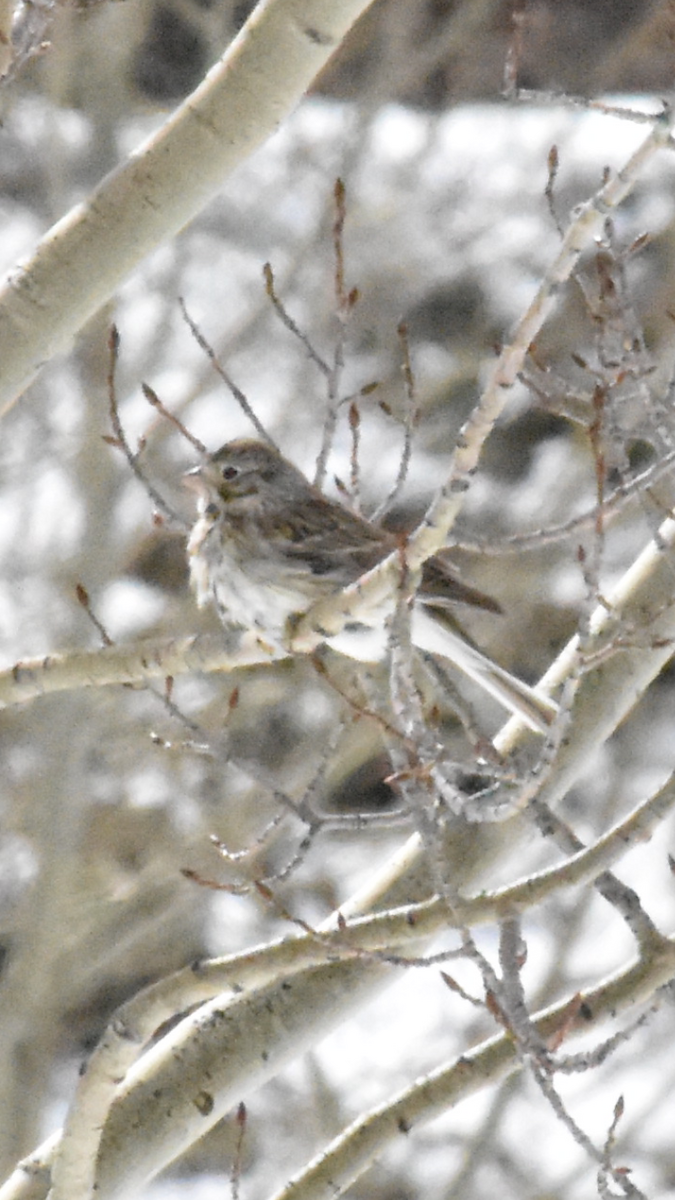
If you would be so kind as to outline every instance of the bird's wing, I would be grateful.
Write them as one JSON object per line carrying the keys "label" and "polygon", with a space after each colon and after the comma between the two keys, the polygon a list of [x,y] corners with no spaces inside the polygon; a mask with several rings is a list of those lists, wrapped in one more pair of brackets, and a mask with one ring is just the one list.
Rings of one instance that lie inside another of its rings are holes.
{"label": "bird's wing", "polygon": [[303,513],[294,513],[293,522],[286,521],[282,513],[272,519],[273,525],[272,536],[277,546],[283,545],[283,557],[290,563],[307,565],[315,576],[335,576],[335,587],[346,586],[385,557],[396,546],[393,537],[342,506],[318,494],[303,506]]}
{"label": "bird's wing", "polygon": [[452,608],[458,604],[468,605],[499,614],[503,611],[498,602],[483,592],[463,582],[455,566],[448,561],[445,551],[441,551],[424,563],[419,598],[430,608],[443,609]]}

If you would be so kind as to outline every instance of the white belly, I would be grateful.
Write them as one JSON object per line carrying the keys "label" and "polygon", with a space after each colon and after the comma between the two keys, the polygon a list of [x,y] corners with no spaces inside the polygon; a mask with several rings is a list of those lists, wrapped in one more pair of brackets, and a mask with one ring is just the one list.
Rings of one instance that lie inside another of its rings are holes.
{"label": "white belly", "polygon": [[237,553],[219,543],[217,530],[206,512],[194,526],[188,544],[191,584],[196,594],[199,606],[214,603],[222,622],[259,630],[280,646],[284,645],[288,618],[307,609],[307,600],[303,593],[292,588],[275,586],[270,580],[273,570],[267,571],[263,561],[248,562],[240,561]]}

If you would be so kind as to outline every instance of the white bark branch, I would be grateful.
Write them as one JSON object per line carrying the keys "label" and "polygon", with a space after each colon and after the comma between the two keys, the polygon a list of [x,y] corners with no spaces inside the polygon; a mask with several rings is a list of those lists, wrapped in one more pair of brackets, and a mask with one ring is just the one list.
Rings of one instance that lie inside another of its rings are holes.
{"label": "white bark branch", "polygon": [[[373,962],[340,962],[306,968],[300,975],[263,985],[232,1005],[221,995],[201,1007],[131,1069],[118,1092],[103,1136],[96,1193],[102,1200],[110,1200],[133,1191],[204,1132],[237,1100],[314,1042],[381,983],[384,968]],[[631,570],[592,619],[586,654],[598,651],[620,637],[635,644],[601,660],[581,681],[570,730],[542,790],[549,803],[564,794],[585,767],[589,753],[617,726],[673,652],[675,613],[672,603],[672,549],[675,544],[675,521],[668,520]],[[183,643],[147,644],[155,649],[117,647],[91,655],[19,666],[3,680],[16,699],[45,690],[104,683],[159,677],[192,669],[227,669],[242,665],[241,647],[226,653],[216,639],[209,640],[214,657],[210,659],[203,639],[189,639]],[[345,915],[424,893],[429,884],[419,838],[414,836],[360,895],[344,908]],[[414,552],[421,562],[438,534],[435,512],[445,521],[461,490],[456,482],[472,469],[463,443],[439,510],[431,509]],[[655,979],[663,983],[673,970],[672,954],[664,953],[621,977],[625,1003],[633,1003]],[[509,378],[497,372],[492,384],[494,394],[474,426],[471,455],[482,445]],[[579,645],[574,639],[542,682],[551,689],[559,684],[578,665]],[[264,661],[272,656],[251,637],[248,661]],[[370,600],[363,587],[353,590],[353,613]],[[603,208],[596,202],[590,218],[578,226],[583,231],[602,218]],[[652,138],[651,151],[664,141],[660,125]],[[499,742],[503,750],[514,738],[513,727]],[[617,193],[629,185],[623,172],[616,184]],[[618,982],[608,988],[615,1005]],[[580,249],[572,239],[568,254]],[[104,662],[100,675],[93,663]]]}
{"label": "white bark branch", "polygon": [[[344,1191],[391,1143],[415,1125],[433,1118],[485,1086],[500,1079],[519,1066],[511,1035],[502,1035],[488,1040],[455,1062],[441,1065],[434,1073],[401,1092],[396,1098],[358,1120],[278,1195],[274,1200],[316,1200],[328,1196],[329,1200]],[[563,1027],[567,1033],[586,1032],[606,1018],[645,1002],[675,975],[675,944],[665,938],[659,952],[632,965],[574,999],[574,1007],[579,1015],[573,1023],[569,998],[532,1018],[543,1038],[556,1037]],[[0,1190],[0,1200],[46,1200],[49,1171],[57,1149],[58,1135],[54,1135],[16,1168]],[[96,1195],[104,1200],[133,1193],[131,1178],[119,1188],[111,1178]],[[235,1043],[239,1030],[230,1030],[216,1006],[208,1014],[212,1027],[235,1034]],[[242,1098],[241,1082],[235,1077],[228,1080],[231,1105]],[[123,1146],[109,1147],[115,1160],[123,1156]],[[271,1016],[262,1005],[262,1015],[267,1035]],[[177,1095],[184,1095],[184,1078],[178,1081]],[[203,1105],[206,1095],[203,1089],[195,1095]],[[233,1063],[228,1053],[227,1066]]]}
{"label": "white bark branch", "polygon": [[101,1135],[120,1080],[124,1079],[161,1023],[198,1004],[239,993],[291,977],[328,961],[345,960],[372,952],[396,954],[451,927],[474,926],[501,919],[504,914],[522,913],[558,891],[593,880],[626,854],[630,847],[647,839],[675,805],[675,776],[591,846],[559,864],[493,892],[485,892],[456,902],[451,913],[441,898],[362,918],[328,932],[292,936],[248,952],[219,959],[177,972],[140,993],[119,1010],[88,1063],[73,1100],[54,1165],[51,1200],[79,1200],[92,1194]]}
{"label": "white bark branch", "polygon": [[[276,1195],[272,1200],[336,1200],[390,1146],[409,1134],[412,1128],[433,1119],[484,1087],[497,1082],[521,1067],[514,1039],[510,1032],[487,1041],[448,1064],[444,1064],[390,1100],[357,1120]],[[595,988],[558,1004],[532,1017],[532,1023],[544,1039],[553,1039],[565,1027],[567,1033],[586,1033],[607,1017],[612,1017],[649,999],[658,988],[668,983],[675,973],[675,943],[664,940],[661,953],[621,971]],[[573,1022],[568,1021],[572,1004],[576,1005],[578,1015]]]}
{"label": "white bark branch", "polygon": [[157,134],[135,151],[124,165],[105,178],[93,194],[63,217],[46,235],[29,261],[11,270],[0,292],[0,408],[6,409],[54,354],[65,351],[76,333],[113,294],[128,274],[150,250],[182,229],[214,197],[225,178],[269,136],[290,113],[358,16],[367,8],[371,0],[262,0],[235,40],[193,94],[171,116]]}
{"label": "white bark branch", "polygon": [[[128,1073],[159,1025],[183,1009],[210,1001],[226,1007],[228,994],[259,989],[300,975],[330,959],[348,960],[363,951],[398,951],[455,924],[475,925],[498,919],[503,912],[525,911],[558,890],[592,880],[625,854],[628,847],[644,840],[672,808],[675,798],[673,778],[592,846],[560,864],[492,893],[484,893],[459,901],[451,915],[440,898],[354,921],[346,927],[316,935],[296,935],[251,951],[202,964],[198,969],[186,968],[140,993],[119,1010],[89,1063],[74,1100],[61,1144],[52,1140],[47,1157],[38,1150],[32,1158],[39,1159],[41,1186],[19,1168],[0,1190],[0,1200],[24,1196],[45,1197],[47,1190],[45,1171],[54,1163],[53,1199],[63,1196],[73,1200],[90,1195],[100,1136],[119,1083]],[[185,1040],[201,1036],[201,1026],[196,1029],[188,1022]],[[204,1117],[196,1113],[194,1136],[202,1134]]]}
{"label": "white bark branch", "polygon": [[[229,1043],[249,1044],[254,1076],[251,1086],[261,1083],[260,1055],[276,1068],[326,1033],[346,1010],[363,1001],[382,981],[382,968],[374,962],[332,964],[315,968],[296,978],[291,988],[279,983],[263,990],[249,1008],[229,1008],[223,1017],[222,998],[214,1003],[209,1019],[180,1044],[180,1060],[192,1083],[186,1095],[184,1073],[176,1072],[173,1052],[165,1063],[158,1047],[151,1062],[144,1056],[142,1073],[131,1071],[113,1106],[103,1138],[98,1183],[100,1200],[113,1200],[140,1185],[141,1167],[155,1171],[196,1135],[195,1123],[204,1130],[233,1103],[230,1087],[234,1077],[237,1100],[244,1092],[243,1062]],[[675,636],[675,609],[672,605],[672,558],[668,552],[675,542],[675,521],[669,519],[661,526],[659,541],[649,545],[609,598],[611,609],[600,608],[592,624],[598,648],[604,644],[611,621],[637,620],[651,644],[615,653],[582,680],[569,733],[542,791],[547,801],[555,800],[567,791],[585,768],[589,754],[620,722],[674,650],[670,639]],[[429,885],[420,838],[415,834],[372,882],[341,911],[347,916],[423,894]],[[212,1116],[195,1115],[186,1096],[194,1094],[203,1069],[202,1086],[213,1100]],[[575,663],[578,649],[573,640],[551,673],[554,682]],[[227,1070],[216,1072],[224,1090],[219,1092],[212,1073],[214,1062],[227,1062]],[[152,1106],[157,1096],[162,1098],[160,1115]],[[269,1040],[273,1029],[277,1031],[279,1046]],[[176,1095],[184,1098],[177,1108],[173,1105]],[[126,1182],[122,1185],[119,1171],[124,1169]],[[220,1039],[225,1026],[228,1038]]]}
{"label": "white bark branch", "polygon": [[90,651],[80,650],[20,661],[0,674],[0,708],[26,702],[51,693],[112,685],[135,684],[195,672],[230,672],[238,668],[269,663],[284,657],[251,632],[223,632],[219,634],[194,636],[180,639],[155,639],[129,644],[112,645]]}
{"label": "white bark branch", "polygon": [[[430,557],[444,546],[461,508],[486,440],[503,411],[530,347],[554,306],[560,286],[569,279],[583,252],[600,232],[607,217],[630,193],[652,158],[670,142],[673,117],[669,109],[655,120],[651,131],[619,173],[612,176],[598,192],[577,209],[560,248],[530,304],[510,336],[492,372],[486,388],[458,437],[447,482],[434,499],[419,527],[410,537],[406,549],[406,568],[413,573]],[[357,613],[386,599],[396,587],[401,571],[401,554],[397,551],[337,596],[325,599],[313,606],[298,624],[293,645],[300,650],[312,649],[322,638],[322,630],[337,634]]]}

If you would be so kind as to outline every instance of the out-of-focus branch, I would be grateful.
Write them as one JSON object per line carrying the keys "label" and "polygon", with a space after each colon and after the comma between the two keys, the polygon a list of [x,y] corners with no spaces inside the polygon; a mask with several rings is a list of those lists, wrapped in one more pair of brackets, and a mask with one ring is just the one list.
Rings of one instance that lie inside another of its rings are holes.
{"label": "out-of-focus branch", "polygon": [[14,14],[14,5],[13,0],[0,0],[0,76],[4,75],[8,69],[12,59],[12,48],[11,39],[12,25]]}
{"label": "out-of-focus branch", "polygon": [[295,106],[358,16],[369,6],[367,0],[262,0],[230,47],[194,93],[174,112],[157,134],[136,150],[124,165],[107,177],[87,200],[75,207],[48,232],[29,261],[12,269],[0,293],[0,405],[6,406],[18,397],[52,355],[64,351],[77,331],[113,294],[130,271],[152,249],[181,230],[217,192],[227,175],[266,139]]}

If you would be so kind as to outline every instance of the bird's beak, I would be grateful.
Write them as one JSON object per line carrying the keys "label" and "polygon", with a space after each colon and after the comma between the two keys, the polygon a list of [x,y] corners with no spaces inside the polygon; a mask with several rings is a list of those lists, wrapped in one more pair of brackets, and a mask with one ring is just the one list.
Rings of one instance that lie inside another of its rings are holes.
{"label": "bird's beak", "polygon": [[206,490],[206,483],[204,477],[204,468],[198,465],[182,475],[182,485],[186,488],[200,495],[204,494]]}

